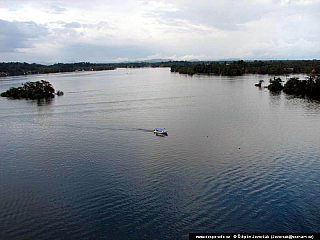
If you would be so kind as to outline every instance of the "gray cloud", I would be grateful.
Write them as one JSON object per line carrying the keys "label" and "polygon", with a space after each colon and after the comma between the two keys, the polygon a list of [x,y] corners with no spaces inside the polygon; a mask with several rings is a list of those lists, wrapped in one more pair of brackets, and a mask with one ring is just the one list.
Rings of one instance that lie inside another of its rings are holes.
{"label": "gray cloud", "polygon": [[33,47],[36,40],[44,36],[48,35],[48,30],[45,26],[37,24],[33,22],[21,22],[13,21],[13,22],[2,20],[0,18],[0,52],[14,52],[18,48],[29,48]]}
{"label": "gray cloud", "polygon": [[64,27],[67,28],[81,28],[82,26],[83,25],[77,22],[72,22],[70,23],[65,23]]}

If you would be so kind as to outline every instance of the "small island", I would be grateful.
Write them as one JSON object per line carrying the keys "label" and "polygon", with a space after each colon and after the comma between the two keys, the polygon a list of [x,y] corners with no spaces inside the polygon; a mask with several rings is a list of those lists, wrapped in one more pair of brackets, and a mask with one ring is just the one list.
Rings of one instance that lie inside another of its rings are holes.
{"label": "small island", "polygon": [[20,98],[29,99],[37,99],[48,98],[52,98],[56,95],[60,96],[64,95],[62,91],[58,91],[55,94],[55,90],[49,82],[44,80],[40,80],[42,81],[32,82],[27,82],[21,87],[15,88],[13,87],[8,90],[5,92],[1,93],[1,97],[7,97],[17,99],[22,99]]}

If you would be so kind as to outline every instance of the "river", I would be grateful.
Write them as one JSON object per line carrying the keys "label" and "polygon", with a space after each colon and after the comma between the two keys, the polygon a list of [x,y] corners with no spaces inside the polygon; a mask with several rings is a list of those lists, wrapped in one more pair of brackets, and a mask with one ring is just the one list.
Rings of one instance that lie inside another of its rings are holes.
{"label": "river", "polygon": [[[199,75],[190,76],[171,73],[169,68],[143,68],[93,72],[80,72],[0,78],[0,92],[18,86],[27,81],[48,80],[56,90],[62,90],[65,94],[50,101],[16,100],[0,98],[0,239],[36,238],[41,239],[188,239],[188,232],[320,232],[320,102],[278,94],[272,94],[266,89],[253,86],[262,78],[266,86],[271,75],[246,75],[239,77],[205,76]],[[169,136],[156,136],[153,132],[154,127],[166,127]]]}

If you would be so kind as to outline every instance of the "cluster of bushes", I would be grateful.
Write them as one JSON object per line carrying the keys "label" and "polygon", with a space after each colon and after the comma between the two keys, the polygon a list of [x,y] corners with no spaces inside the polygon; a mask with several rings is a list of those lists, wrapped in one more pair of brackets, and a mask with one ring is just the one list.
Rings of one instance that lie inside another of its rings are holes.
{"label": "cluster of bushes", "polygon": [[311,75],[305,80],[300,80],[300,79],[296,77],[290,78],[283,86],[281,78],[278,78],[270,79],[270,84],[268,87],[269,90],[273,92],[278,92],[282,91],[288,94],[292,94],[298,96],[306,96],[320,99],[320,76]]}
{"label": "cluster of bushes", "polygon": [[[1,93],[1,97],[19,98],[34,99],[49,98],[53,98],[55,95],[55,90],[49,82],[44,80],[40,80],[42,81],[32,82],[27,82],[21,87],[14,88],[14,87],[11,88],[5,92]],[[56,94],[60,96],[63,95],[63,91],[58,91]]]}

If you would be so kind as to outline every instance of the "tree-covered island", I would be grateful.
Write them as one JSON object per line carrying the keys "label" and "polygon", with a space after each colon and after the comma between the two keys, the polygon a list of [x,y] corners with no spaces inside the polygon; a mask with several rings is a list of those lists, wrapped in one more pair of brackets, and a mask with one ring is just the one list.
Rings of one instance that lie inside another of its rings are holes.
{"label": "tree-covered island", "polygon": [[37,99],[48,98],[52,98],[56,95],[60,96],[63,95],[63,91],[57,91],[55,94],[55,90],[49,82],[44,80],[40,80],[42,81],[32,82],[27,82],[21,87],[14,88],[14,87],[11,88],[5,92],[1,92],[1,97],[7,97],[17,99],[25,98],[26,99]]}

